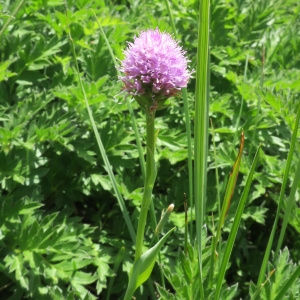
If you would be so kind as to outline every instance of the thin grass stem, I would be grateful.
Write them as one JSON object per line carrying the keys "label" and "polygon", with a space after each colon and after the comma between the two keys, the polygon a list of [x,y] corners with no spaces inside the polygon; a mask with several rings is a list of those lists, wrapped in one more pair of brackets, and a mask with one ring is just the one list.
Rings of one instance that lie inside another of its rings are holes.
{"label": "thin grass stem", "polygon": [[278,254],[281,247],[289,220],[291,220],[291,215],[292,209],[295,204],[295,196],[300,180],[300,160],[299,158],[297,169],[293,181],[290,193],[286,203],[286,209],[285,209],[283,221],[277,246],[276,249],[275,256],[276,258]]}
{"label": "thin grass stem", "polygon": [[[236,123],[234,139],[233,144],[234,146],[238,137],[239,128],[240,124],[241,117],[242,115],[244,102],[244,98],[242,96],[241,98],[241,102],[239,114]],[[247,75],[248,65],[249,57],[247,53],[246,59],[244,71],[244,85],[247,81]]]}
{"label": "thin grass stem", "polygon": [[[129,97],[126,97],[126,100],[127,104],[130,114],[132,126],[134,131],[139,155],[140,165],[143,178],[143,181],[145,178],[145,164],[144,157],[143,148],[141,144],[141,141],[137,126],[135,117]],[[104,39],[109,51],[111,58],[112,59],[116,69],[118,76],[122,76],[118,68],[118,64],[114,54],[111,46],[103,29],[99,21],[98,20],[94,10],[92,10],[98,26]]]}
{"label": "thin grass stem", "polygon": [[196,221],[196,231],[198,251],[199,275],[199,279],[200,299],[205,299],[203,286],[202,269],[202,243],[201,239],[202,227],[204,222],[206,195],[207,175],[208,138],[209,130],[208,124],[209,122],[209,72],[209,34],[210,12],[210,0],[204,0],[199,2],[199,14],[198,35],[197,56],[196,79],[195,104],[195,138],[194,145],[195,149],[194,170],[195,209]]}
{"label": "thin grass stem", "polygon": [[118,203],[119,205],[130,235],[134,244],[136,241],[136,236],[135,231],[126,208],[125,203],[118,188],[117,183],[107,156],[95,122],[93,116],[91,109],[90,109],[86,94],[83,85],[79,70],[75,48],[73,40],[71,36],[70,29],[69,32],[69,37],[74,58],[77,73],[80,87],[83,95],[86,107],[92,126],[96,139],[97,143],[105,165],[106,171],[107,171],[115,193],[117,198]]}
{"label": "thin grass stem", "polygon": [[[183,88],[182,90],[182,94],[184,106],[185,121],[186,127],[187,144],[188,154],[188,165],[189,187],[189,193],[188,195],[190,211],[190,220],[193,220],[194,195],[193,180],[193,158],[192,143],[190,119],[190,115],[188,101],[187,88]],[[175,25],[174,20],[169,4],[168,0],[165,0],[165,4],[167,9],[171,24],[174,36],[177,40],[177,33]],[[193,226],[191,225],[189,229],[190,239],[191,240],[193,240]]]}
{"label": "thin grass stem", "polygon": [[234,244],[235,239],[239,228],[240,223],[244,209],[248,196],[254,173],[258,159],[259,155],[260,145],[259,145],[252,164],[249,174],[246,181],[245,187],[240,200],[238,206],[231,229],[229,235],[227,242],[220,269],[218,275],[217,283],[215,291],[215,295],[214,299],[216,300],[220,299],[220,294],[223,280],[224,280],[226,270],[229,260]]}
{"label": "thin grass stem", "polygon": [[[214,129],[212,121],[210,118],[211,124],[212,139],[213,145],[214,155],[215,167],[216,187],[217,191],[218,211],[218,216],[221,216],[221,207],[220,188],[219,179],[218,166],[218,162],[216,149],[215,136]],[[211,255],[212,255],[211,259],[212,269],[211,267],[210,278],[211,278],[210,282],[210,286],[212,286],[213,280],[214,269],[213,265],[215,253],[215,248],[216,238],[217,237],[213,236],[212,243],[212,251]],[[218,243],[219,247],[218,251],[221,253],[221,243]],[[214,224],[212,224],[213,226],[214,229]]]}
{"label": "thin grass stem", "polygon": [[212,287],[214,271],[216,258],[215,257],[217,245],[219,244],[220,249],[221,232],[228,212],[230,207],[230,205],[235,188],[236,182],[238,176],[240,164],[242,157],[244,145],[244,131],[242,131],[239,151],[235,162],[233,165],[232,170],[230,174],[225,193],[224,198],[220,212],[219,219],[215,236],[213,238],[212,243],[210,263],[209,286]]}
{"label": "thin grass stem", "polygon": [[[194,218],[194,213],[193,215],[194,207],[194,191],[193,176],[194,178],[193,171],[193,155],[192,144],[190,118],[188,102],[187,95],[187,90],[185,87],[182,91],[183,98],[184,104],[185,122],[186,124],[187,146],[188,152],[188,166],[189,188],[189,195],[188,195],[190,211],[190,220],[192,221]],[[190,240],[193,241],[194,237],[194,232],[192,223],[191,221],[191,225],[189,228]]]}
{"label": "thin grass stem", "polygon": [[[292,136],[290,148],[288,155],[284,174],[283,181],[280,192],[279,201],[275,218],[272,229],[265,252],[258,279],[257,284],[258,285],[262,284],[263,280],[264,280],[265,274],[267,267],[267,265],[271,251],[276,230],[281,210],[283,205],[284,195],[288,180],[288,176],[290,171],[291,164],[294,153],[295,144],[297,139],[297,134],[299,125],[300,115],[300,102],[298,105],[295,126]],[[278,245],[282,243],[279,239],[277,246],[277,250],[278,249]],[[275,252],[278,253],[278,251]]]}
{"label": "thin grass stem", "polygon": [[215,136],[214,129],[212,121],[212,119],[210,119],[211,123],[211,128],[212,138],[214,154],[215,168],[216,185],[217,193],[218,209],[218,213],[219,217],[221,213],[221,206],[220,189],[219,179],[218,166],[218,162],[216,149]]}
{"label": "thin grass stem", "polygon": [[[260,119],[261,105],[261,97],[262,96],[258,95],[257,108],[257,112],[255,124],[252,135],[251,140],[254,141],[257,133],[258,124]],[[264,81],[264,74],[265,56],[265,49],[263,45],[262,47],[262,55],[261,68],[260,85],[260,89],[264,88],[263,87]],[[250,154],[251,156],[254,143],[253,141],[250,145],[249,152],[249,156]]]}
{"label": "thin grass stem", "polygon": [[177,34],[175,33],[177,33],[174,21],[173,16],[171,12],[171,11],[168,0],[165,0],[165,4],[167,9],[171,24],[171,25],[175,38],[177,38]]}

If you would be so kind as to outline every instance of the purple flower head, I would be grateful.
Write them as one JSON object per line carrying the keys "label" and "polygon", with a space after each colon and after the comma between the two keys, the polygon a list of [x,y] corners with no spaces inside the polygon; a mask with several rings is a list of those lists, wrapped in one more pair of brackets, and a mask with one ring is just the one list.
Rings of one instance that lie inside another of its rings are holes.
{"label": "purple flower head", "polygon": [[124,90],[135,97],[139,103],[143,106],[153,107],[153,103],[156,105],[155,110],[162,106],[166,99],[179,93],[182,87],[186,87],[191,74],[188,70],[187,64],[188,62],[185,53],[175,40],[167,33],[163,33],[157,30],[150,30],[142,31],[138,37],[135,37],[133,43],[129,43],[127,48],[124,52],[126,58],[122,61],[120,71],[126,74],[119,79],[124,83]]}

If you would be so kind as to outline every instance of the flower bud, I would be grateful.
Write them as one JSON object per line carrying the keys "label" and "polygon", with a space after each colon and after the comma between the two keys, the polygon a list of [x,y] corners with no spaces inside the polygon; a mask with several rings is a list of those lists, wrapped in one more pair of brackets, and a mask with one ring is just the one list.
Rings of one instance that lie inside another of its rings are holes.
{"label": "flower bud", "polygon": [[170,204],[166,211],[165,212],[163,211],[161,218],[155,230],[155,234],[158,235],[162,230],[164,226],[168,220],[169,217],[174,208],[174,204]]}

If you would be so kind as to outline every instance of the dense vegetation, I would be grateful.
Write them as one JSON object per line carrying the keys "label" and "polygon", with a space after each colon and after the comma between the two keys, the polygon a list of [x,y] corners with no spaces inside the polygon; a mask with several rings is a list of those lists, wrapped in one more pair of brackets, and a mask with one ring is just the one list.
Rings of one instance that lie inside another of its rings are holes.
{"label": "dense vegetation", "polygon": [[[81,80],[107,156],[134,229],[137,225],[142,194],[143,180],[134,130],[128,103],[132,106],[142,145],[145,146],[145,124],[144,115],[137,103],[125,99],[117,69],[106,42],[106,36],[115,57],[121,61],[126,44],[141,30],[158,27],[162,31],[173,33],[168,12],[163,1],[28,0],[0,1],[0,174],[1,190],[0,213],[0,299],[122,299],[128,282],[128,274],[133,263],[134,245],[126,225],[102,156],[99,150],[80,86]],[[211,2],[210,71],[210,102],[209,113],[213,126],[210,132],[207,183],[206,226],[208,238],[214,231],[214,224],[218,217],[218,196],[223,197],[230,172],[235,161],[240,141],[239,136],[243,127],[245,135],[245,146],[236,187],[223,230],[222,238],[225,242],[258,145],[262,145],[259,159],[223,286],[234,286],[223,299],[249,299],[250,281],[256,283],[265,251],[276,214],[280,191],[295,123],[300,89],[300,6],[297,0],[276,1],[272,0],[247,1],[215,0]],[[153,193],[156,218],[159,220],[162,210],[174,202],[175,208],[164,231],[176,227],[163,248],[160,259],[166,278],[162,281],[160,267],[156,265],[150,278],[136,293],[136,299],[159,299],[156,282],[171,293],[177,292],[177,299],[186,299],[183,286],[192,284],[197,276],[194,220],[189,217],[191,272],[181,270],[179,261],[185,261],[180,251],[184,248],[184,195],[189,193],[187,137],[182,99],[178,96],[170,100],[168,108],[157,112],[156,127],[159,131],[156,156],[158,171]],[[278,287],[290,277],[300,259],[300,239],[299,179],[296,172],[299,159],[300,145],[296,142],[284,198],[287,204],[294,180],[298,180],[298,189],[295,194],[281,253],[275,261],[271,260],[269,271],[277,270],[269,279]],[[181,1],[169,1],[180,45],[187,51],[191,69],[196,69],[198,26],[198,2],[193,0]],[[195,78],[192,78],[187,89],[191,124],[193,130]],[[294,282],[284,299],[299,299],[300,279]],[[150,218],[146,233],[148,246],[153,241],[153,227]],[[275,250],[286,205],[282,209],[273,248]],[[261,299],[273,299],[267,288],[260,295]],[[178,273],[178,283],[175,279],[170,283],[172,272]],[[182,296],[175,288],[181,286]]]}

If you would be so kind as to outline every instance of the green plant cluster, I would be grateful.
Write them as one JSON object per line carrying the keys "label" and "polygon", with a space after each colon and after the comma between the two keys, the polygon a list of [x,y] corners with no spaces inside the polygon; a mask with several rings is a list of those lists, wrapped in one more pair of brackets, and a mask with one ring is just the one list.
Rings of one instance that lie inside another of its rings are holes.
{"label": "green plant cluster", "polygon": [[[164,2],[157,1],[32,0],[0,1],[0,175],[1,189],[0,212],[0,299],[122,299],[126,289],[134,251],[132,238],[124,221],[104,160],[99,151],[79,84],[78,71],[109,162],[133,224],[137,228],[142,193],[143,179],[131,116],[117,74],[117,70],[99,26],[103,28],[116,59],[123,59],[122,49],[142,29],[159,27],[163,31],[173,32]],[[245,131],[245,147],[236,188],[224,226],[223,241],[230,232],[235,211],[258,145],[261,143],[261,152],[238,234],[221,292],[223,299],[248,299],[256,297],[257,286],[249,281],[256,282],[276,212],[283,175],[295,121],[300,89],[300,6],[297,0],[278,1],[272,0],[247,1],[215,0],[211,2],[210,91],[210,116],[213,126],[209,138],[210,142],[207,187],[206,228],[203,232],[204,274],[208,274],[209,263],[208,244],[218,213],[218,198],[224,195],[228,178],[236,158],[241,128]],[[192,236],[188,249],[184,249],[184,194],[188,193],[187,140],[182,100],[178,97],[169,101],[167,110],[157,112],[155,126],[158,131],[156,157],[158,172],[154,189],[155,214],[158,220],[162,210],[174,202],[175,208],[164,231],[177,226],[160,253],[162,262],[159,267],[155,266],[151,277],[135,295],[139,299],[155,299],[159,292],[161,299],[197,299],[196,268],[197,250]],[[269,266],[268,271],[276,270],[266,283],[260,299],[298,299],[300,286],[299,279],[295,281],[286,294],[279,298],[277,292],[299,268],[296,264],[300,259],[299,244],[300,222],[299,193],[297,191],[282,252]],[[198,2],[191,0],[183,1],[174,0],[170,5],[178,37],[190,60],[191,70],[196,64]],[[142,143],[145,146],[145,128],[143,114],[136,103],[131,102]],[[296,148],[290,171],[286,199],[296,172],[296,162],[300,160],[299,142]],[[193,77],[188,87],[188,102],[191,120],[194,116],[194,100],[195,80]],[[150,246],[154,234],[154,227],[147,226],[145,244]],[[160,277],[161,266],[166,277],[165,288]],[[189,226],[194,225],[194,219],[189,218]],[[72,42],[75,47],[75,58],[72,49]]]}

